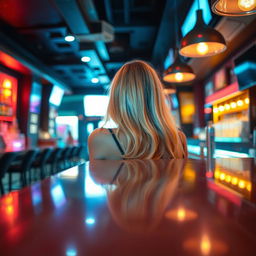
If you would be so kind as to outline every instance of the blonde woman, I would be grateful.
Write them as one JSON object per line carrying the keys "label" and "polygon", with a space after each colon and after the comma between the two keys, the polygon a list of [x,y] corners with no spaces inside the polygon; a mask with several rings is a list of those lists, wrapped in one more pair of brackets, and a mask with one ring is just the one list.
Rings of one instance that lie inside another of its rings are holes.
{"label": "blonde woman", "polygon": [[187,158],[187,148],[185,135],[177,128],[169,109],[166,103],[162,85],[155,70],[148,63],[137,60],[129,62],[122,66],[116,74],[111,84],[109,104],[107,109],[106,122],[112,120],[118,128],[112,129],[99,128],[92,132],[88,140],[89,156],[90,160],[97,159],[110,159],[114,160],[127,159],[156,159]]}

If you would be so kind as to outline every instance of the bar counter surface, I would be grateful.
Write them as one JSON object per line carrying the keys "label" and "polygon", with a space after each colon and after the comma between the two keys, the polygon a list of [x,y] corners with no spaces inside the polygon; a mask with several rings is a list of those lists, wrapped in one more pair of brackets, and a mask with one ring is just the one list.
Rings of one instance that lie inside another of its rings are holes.
{"label": "bar counter surface", "polygon": [[141,255],[176,255],[209,256],[207,255],[256,256],[256,178],[255,159],[216,159],[211,171],[204,160],[159,160],[155,161],[151,160],[112,161],[98,160],[68,169],[56,175],[18,191],[11,192],[0,199],[0,256],[37,256],[116,255],[120,256]]}

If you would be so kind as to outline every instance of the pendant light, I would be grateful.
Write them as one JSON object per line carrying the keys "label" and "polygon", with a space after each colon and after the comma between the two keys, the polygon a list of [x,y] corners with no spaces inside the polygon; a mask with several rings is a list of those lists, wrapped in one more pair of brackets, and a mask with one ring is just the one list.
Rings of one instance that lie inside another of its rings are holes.
{"label": "pendant light", "polygon": [[222,16],[244,16],[256,14],[256,0],[212,0],[211,2],[212,10],[214,13]]}
{"label": "pendant light", "polygon": [[168,67],[168,69],[164,71],[164,75],[163,80],[170,83],[180,83],[187,82],[191,81],[195,79],[195,75],[191,67],[181,60],[181,58],[178,52],[178,48],[176,48],[175,51],[174,55],[175,57],[174,63]]}
{"label": "pendant light", "polygon": [[182,39],[181,44],[180,54],[187,57],[191,57],[196,58],[212,56],[220,53],[226,50],[226,43],[224,37],[216,30],[206,25],[203,19],[203,14],[202,10],[199,5],[199,0],[198,1],[198,9],[196,13],[197,19],[196,23],[193,29]]}
{"label": "pendant light", "polygon": [[182,83],[191,81],[195,79],[195,75],[192,69],[189,65],[182,61],[182,60],[177,47],[178,45],[178,28],[177,15],[177,11],[176,0],[175,1],[175,28],[175,45],[176,43],[174,54],[174,60],[173,64],[168,67],[167,70],[164,71],[163,80],[170,83]]}

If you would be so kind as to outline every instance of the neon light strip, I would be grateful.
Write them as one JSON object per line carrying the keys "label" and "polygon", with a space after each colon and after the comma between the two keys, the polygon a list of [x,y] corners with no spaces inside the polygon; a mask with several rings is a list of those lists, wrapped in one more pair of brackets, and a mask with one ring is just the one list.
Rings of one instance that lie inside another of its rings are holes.
{"label": "neon light strip", "polygon": [[218,91],[207,97],[206,96],[205,103],[208,104],[212,103],[217,100],[218,100],[227,96],[231,96],[229,95],[239,91],[239,86],[237,82],[236,82],[232,84],[219,91]]}
{"label": "neon light strip", "polygon": [[[216,149],[215,150],[214,158],[246,158],[250,157],[250,155],[246,153],[241,153],[232,151]],[[188,145],[188,152],[192,154],[200,155],[200,146],[190,145]],[[207,154],[207,149],[208,148],[204,147],[204,156],[208,155]]]}

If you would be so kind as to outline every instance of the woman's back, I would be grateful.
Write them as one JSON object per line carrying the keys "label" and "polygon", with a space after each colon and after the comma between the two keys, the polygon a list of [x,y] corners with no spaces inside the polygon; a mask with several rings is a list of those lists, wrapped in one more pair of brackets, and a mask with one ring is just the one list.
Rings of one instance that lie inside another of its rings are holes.
{"label": "woman's back", "polygon": [[[111,130],[103,129],[98,129],[91,134],[89,138],[89,147],[90,159],[118,159],[122,158],[127,159],[150,159],[173,158],[182,158],[187,157],[186,142],[185,136],[177,128],[170,111],[166,103],[162,85],[154,69],[149,65],[142,61],[134,61],[126,64],[118,71],[113,80],[111,85],[110,96],[106,120],[114,122],[117,126],[111,135]],[[119,148],[118,144],[122,145]]]}

